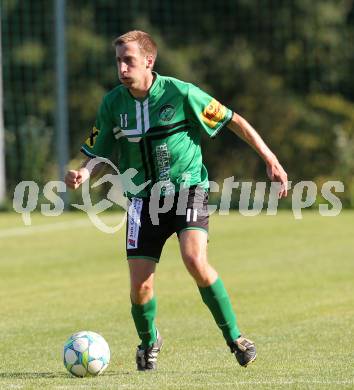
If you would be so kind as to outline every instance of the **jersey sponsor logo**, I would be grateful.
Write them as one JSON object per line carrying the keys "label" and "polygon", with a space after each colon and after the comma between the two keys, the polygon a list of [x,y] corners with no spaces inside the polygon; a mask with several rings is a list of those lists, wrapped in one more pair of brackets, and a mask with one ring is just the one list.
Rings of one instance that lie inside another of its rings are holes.
{"label": "jersey sponsor logo", "polygon": [[85,142],[85,143],[88,147],[93,148],[94,145],[96,141],[96,139],[98,135],[100,130],[95,127],[94,126],[89,137]]}
{"label": "jersey sponsor logo", "polygon": [[159,117],[163,122],[167,122],[171,120],[174,116],[176,111],[174,106],[170,104],[165,104],[167,105],[162,106],[159,111]]}
{"label": "jersey sponsor logo", "polygon": [[208,104],[200,115],[202,120],[211,128],[213,128],[225,118],[227,112],[226,107],[219,102],[215,99],[212,99],[209,104]]}
{"label": "jersey sponsor logo", "polygon": [[132,198],[131,205],[130,203],[128,214],[128,218],[127,241],[127,249],[136,249],[138,246],[138,239],[140,227],[141,223],[140,218],[143,204],[143,200],[140,198]]}
{"label": "jersey sponsor logo", "polygon": [[159,175],[159,180],[163,186],[161,190],[163,195],[172,195],[175,191],[175,186],[171,183],[170,174],[170,158],[171,156],[166,143],[156,146],[156,157]]}

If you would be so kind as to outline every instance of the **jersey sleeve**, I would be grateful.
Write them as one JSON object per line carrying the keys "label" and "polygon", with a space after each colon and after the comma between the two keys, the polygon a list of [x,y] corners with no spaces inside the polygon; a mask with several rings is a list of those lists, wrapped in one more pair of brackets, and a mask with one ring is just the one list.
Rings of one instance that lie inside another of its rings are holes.
{"label": "jersey sleeve", "polygon": [[192,84],[190,84],[187,100],[187,109],[191,120],[197,127],[202,128],[211,138],[215,137],[226,124],[231,120],[233,113],[230,109],[223,105],[211,96]]}
{"label": "jersey sleeve", "polygon": [[96,157],[111,158],[115,141],[113,130],[115,126],[115,124],[112,119],[108,108],[105,99],[103,99],[98,111],[95,124],[91,131],[89,136],[81,148],[81,152],[82,152],[89,157],[93,158]]}

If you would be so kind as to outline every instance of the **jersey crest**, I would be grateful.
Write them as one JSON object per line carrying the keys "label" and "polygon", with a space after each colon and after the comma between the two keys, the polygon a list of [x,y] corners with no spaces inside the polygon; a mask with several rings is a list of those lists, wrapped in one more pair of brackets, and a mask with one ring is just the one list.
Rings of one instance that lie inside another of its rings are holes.
{"label": "jersey crest", "polygon": [[165,104],[167,105],[162,106],[159,111],[159,117],[163,122],[167,122],[171,120],[174,116],[176,112],[176,110],[174,106],[170,104]]}

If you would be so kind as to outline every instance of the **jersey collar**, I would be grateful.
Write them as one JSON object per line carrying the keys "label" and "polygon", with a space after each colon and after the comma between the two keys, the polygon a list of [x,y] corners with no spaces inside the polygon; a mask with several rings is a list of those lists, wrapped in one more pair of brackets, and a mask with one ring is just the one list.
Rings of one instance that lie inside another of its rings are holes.
{"label": "jersey collar", "polygon": [[130,97],[137,101],[141,101],[140,102],[144,101],[149,98],[155,93],[157,92],[160,84],[161,78],[161,77],[157,72],[153,71],[152,70],[152,74],[156,77],[155,78],[151,86],[150,87],[146,96],[142,98],[137,98],[133,96],[130,92],[128,88],[126,88],[127,91]]}
{"label": "jersey collar", "polygon": [[153,71],[152,70],[152,74],[156,77],[155,78],[150,88],[148,93],[148,97],[149,97],[155,93],[158,89],[160,86],[161,77],[157,72]]}

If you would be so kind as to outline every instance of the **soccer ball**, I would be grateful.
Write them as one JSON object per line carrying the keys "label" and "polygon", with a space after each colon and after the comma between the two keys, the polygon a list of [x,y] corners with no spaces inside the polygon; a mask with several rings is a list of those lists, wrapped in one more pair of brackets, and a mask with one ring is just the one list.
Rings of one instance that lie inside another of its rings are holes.
{"label": "soccer ball", "polygon": [[108,366],[110,359],[110,350],[108,344],[102,336],[94,332],[88,331],[82,331],[71,335],[64,345],[63,357],[64,365],[71,374],[77,377],[96,376],[102,373]]}

